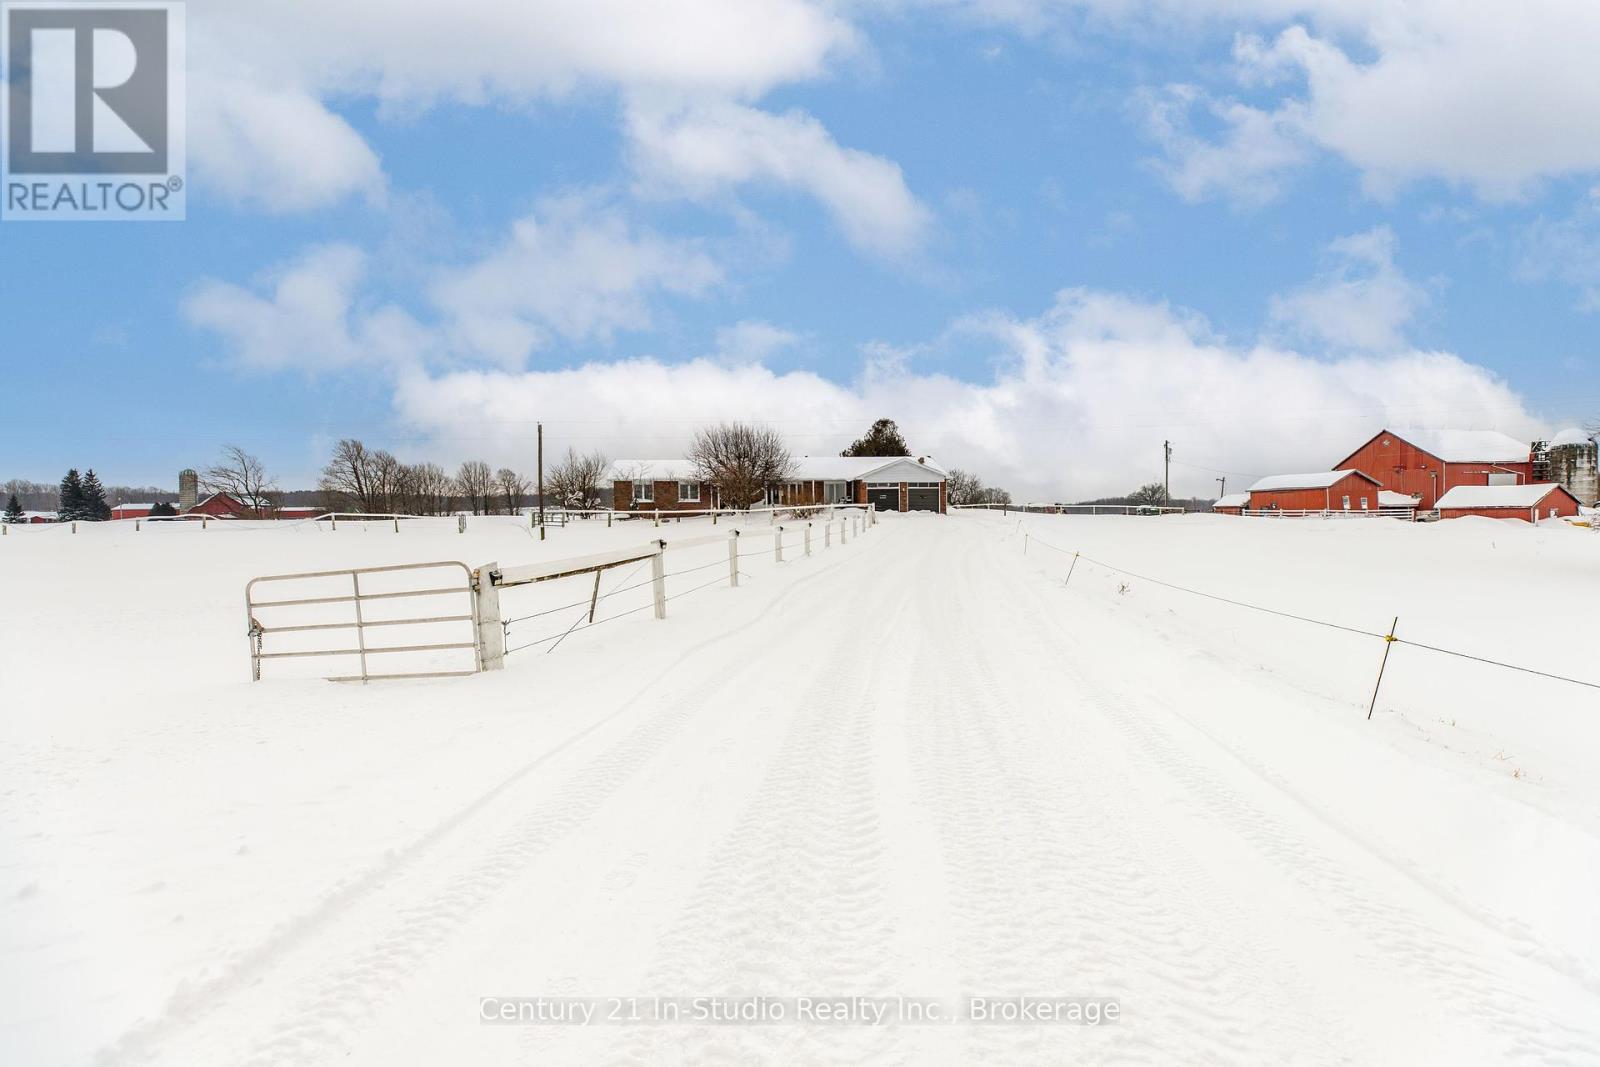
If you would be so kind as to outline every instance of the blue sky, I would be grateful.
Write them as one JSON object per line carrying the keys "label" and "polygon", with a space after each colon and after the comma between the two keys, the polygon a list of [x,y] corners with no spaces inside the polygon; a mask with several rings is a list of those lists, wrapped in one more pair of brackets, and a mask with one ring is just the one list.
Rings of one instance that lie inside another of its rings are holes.
{"label": "blue sky", "polygon": [[899,419],[915,446],[1023,491],[1086,497],[1156,477],[1163,438],[1176,441],[1175,492],[1209,492],[1214,469],[1240,477],[1334,462],[1382,423],[1496,428],[1529,437],[1600,415],[1600,89],[1586,73],[1600,18],[1585,5],[1539,0],[1506,15],[1490,5],[1269,0],[829,3],[785,0],[493,4],[466,0],[451,10],[353,0],[333,10],[296,1],[271,6],[220,2],[190,11],[190,202],[183,224],[0,225],[0,349],[5,407],[0,476],[55,480],[68,465],[94,466],[108,482],[165,484],[233,442],[262,455],[285,488],[311,485],[332,440],[353,435],[408,458],[531,466],[531,424],[544,420],[552,447],[598,448],[613,456],[675,454],[702,422],[738,417],[776,424],[799,453],[836,451],[880,413]]}

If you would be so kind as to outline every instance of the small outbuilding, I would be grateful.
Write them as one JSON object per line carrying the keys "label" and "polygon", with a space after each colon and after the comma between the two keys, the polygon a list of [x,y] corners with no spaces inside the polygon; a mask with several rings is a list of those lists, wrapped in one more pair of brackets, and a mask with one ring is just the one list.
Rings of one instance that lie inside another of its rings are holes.
{"label": "small outbuilding", "polygon": [[1217,500],[1212,507],[1214,513],[1236,516],[1241,515],[1244,509],[1250,506],[1250,492],[1243,492],[1226,495]]}
{"label": "small outbuilding", "polygon": [[1358,470],[1347,469],[1335,471],[1269,476],[1252,485],[1249,492],[1249,509],[1256,511],[1273,511],[1286,513],[1371,511],[1379,507],[1380,484],[1376,479]]}
{"label": "small outbuilding", "polygon": [[1438,500],[1438,510],[1442,519],[1448,519],[1475,516],[1536,522],[1546,518],[1573,517],[1579,513],[1580,505],[1576,497],[1563,486],[1552,483],[1526,485],[1456,486]]}

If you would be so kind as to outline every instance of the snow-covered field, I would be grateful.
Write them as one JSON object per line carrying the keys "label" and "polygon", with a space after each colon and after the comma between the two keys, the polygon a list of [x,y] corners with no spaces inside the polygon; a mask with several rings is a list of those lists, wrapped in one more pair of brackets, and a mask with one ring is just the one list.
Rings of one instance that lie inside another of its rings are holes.
{"label": "snow-covered field", "polygon": [[[257,574],[449,559],[511,565],[636,544],[659,534],[645,523],[556,529],[543,544],[512,519],[386,527],[119,526],[13,530],[0,548],[0,1064],[863,1063],[1600,1064],[1600,692],[1395,644],[1374,718],[1365,718],[1383,642],[1179,592],[1151,578],[1378,633],[1398,615],[1400,637],[1595,681],[1594,591],[1600,588],[1600,534],[1477,519],[1438,524],[961,515],[888,517],[862,537],[780,563],[752,552],[739,590],[726,588],[717,549],[675,560],[666,622],[642,612],[647,586],[606,599],[602,626],[512,654],[504,672],[461,679],[340,686],[277,663],[250,684],[242,589]],[[1100,1024],[486,1025],[482,998],[856,997],[1078,997],[1115,999],[1121,1018]],[[564,631],[589,590],[582,580],[505,594],[507,615],[551,612],[512,629],[512,646]],[[1073,550],[1143,576],[1129,577],[1080,560],[1066,585]],[[669,539],[710,532],[691,521],[658,531]]]}

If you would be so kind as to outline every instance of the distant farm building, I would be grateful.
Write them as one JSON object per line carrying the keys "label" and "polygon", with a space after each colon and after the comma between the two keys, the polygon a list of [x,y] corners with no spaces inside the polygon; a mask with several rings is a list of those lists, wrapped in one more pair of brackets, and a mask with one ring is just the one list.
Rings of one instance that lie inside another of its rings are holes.
{"label": "distant farm building", "polygon": [[1437,501],[1441,519],[1475,516],[1536,522],[1542,519],[1577,516],[1579,509],[1579,500],[1560,484],[1546,483],[1527,485],[1459,486],[1452,489]]}
{"label": "distant farm building", "polygon": [[1363,471],[1377,481],[1382,489],[1418,498],[1420,508],[1434,508],[1440,497],[1456,486],[1524,485],[1532,481],[1533,450],[1530,445],[1497,431],[1470,430],[1397,432],[1384,429],[1334,466],[1339,469]]}
{"label": "distant farm building", "polygon": [[207,516],[226,519],[277,519],[281,520],[313,518],[324,513],[320,508],[300,506],[278,506],[266,497],[242,497],[225,492],[212,494],[184,513],[188,515]]}
{"label": "distant farm building", "polygon": [[1225,495],[1213,504],[1213,513],[1238,516],[1242,514],[1243,510],[1250,506],[1250,492],[1245,492]]}
{"label": "distant farm building", "polygon": [[1270,476],[1252,485],[1249,492],[1249,511],[1288,513],[1373,511],[1379,507],[1380,485],[1376,479],[1359,470],[1345,469],[1331,472],[1319,472]]}
{"label": "distant farm building", "polygon": [[[879,511],[947,511],[947,472],[928,457],[808,457],[797,460],[787,480],[767,486],[759,506],[776,507],[825,506],[831,504],[874,504]],[[715,487],[701,479],[689,461],[681,459],[621,460],[614,462],[608,475],[613,487],[613,508],[618,511],[695,511],[723,507]]]}

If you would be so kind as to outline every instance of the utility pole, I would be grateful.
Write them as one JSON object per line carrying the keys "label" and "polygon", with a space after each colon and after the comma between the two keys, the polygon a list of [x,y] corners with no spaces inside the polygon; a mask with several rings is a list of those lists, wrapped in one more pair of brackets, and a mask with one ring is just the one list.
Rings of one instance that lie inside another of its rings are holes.
{"label": "utility pole", "polygon": [[1219,499],[1226,496],[1226,476],[1215,479],[1219,484]]}
{"label": "utility pole", "polygon": [[538,422],[537,427],[537,490],[539,498],[538,509],[540,536],[541,542],[545,537],[544,489],[543,468],[543,445],[542,422]]}
{"label": "utility pole", "polygon": [[1164,441],[1164,504],[1170,506],[1171,502],[1170,485],[1170,464],[1172,453],[1171,441]]}

